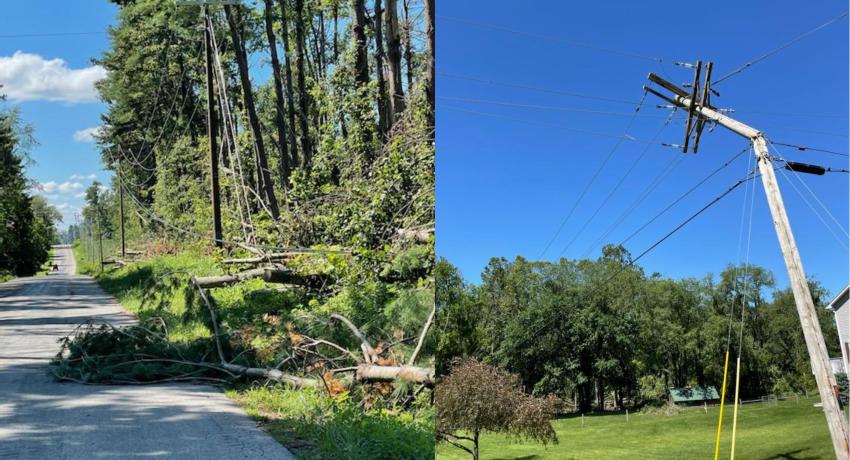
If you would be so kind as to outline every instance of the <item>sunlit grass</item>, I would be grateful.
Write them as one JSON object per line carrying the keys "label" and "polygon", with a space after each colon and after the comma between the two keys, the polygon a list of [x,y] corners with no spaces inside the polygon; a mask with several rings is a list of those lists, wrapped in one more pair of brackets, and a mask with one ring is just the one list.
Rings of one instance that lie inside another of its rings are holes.
{"label": "sunlit grass", "polygon": [[[625,413],[589,416],[564,418],[552,421],[560,441],[558,445],[520,444],[511,441],[508,437],[496,434],[484,434],[481,441],[481,458],[491,460],[643,459],[707,459],[713,457],[718,411],[719,407],[709,407],[707,411],[702,408],[691,408],[674,416],[631,414],[627,423]],[[822,409],[812,405],[818,400],[813,398],[772,403],[757,403],[744,405],[739,408],[736,444],[736,459],[826,459],[835,458]],[[721,458],[729,458],[731,445],[732,407],[726,406],[721,445]],[[448,445],[440,445],[437,458],[443,460],[472,458],[468,453]]]}

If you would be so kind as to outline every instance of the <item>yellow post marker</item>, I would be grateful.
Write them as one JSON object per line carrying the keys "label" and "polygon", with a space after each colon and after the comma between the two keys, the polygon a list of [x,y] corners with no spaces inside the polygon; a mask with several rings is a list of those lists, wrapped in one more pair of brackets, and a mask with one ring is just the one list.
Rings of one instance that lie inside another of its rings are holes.
{"label": "yellow post marker", "polygon": [[736,370],[735,397],[735,400],[733,414],[733,425],[732,434],[731,453],[730,460],[734,460],[735,456],[736,429],[737,423],[737,417],[739,402],[739,384],[741,371],[740,370],[740,355],[737,359]]}
{"label": "yellow post marker", "polygon": [[727,349],[725,356],[723,382],[721,392],[720,409],[719,414],[714,456],[714,460],[718,460],[722,425],[725,401],[727,376],[729,359],[729,350]]}

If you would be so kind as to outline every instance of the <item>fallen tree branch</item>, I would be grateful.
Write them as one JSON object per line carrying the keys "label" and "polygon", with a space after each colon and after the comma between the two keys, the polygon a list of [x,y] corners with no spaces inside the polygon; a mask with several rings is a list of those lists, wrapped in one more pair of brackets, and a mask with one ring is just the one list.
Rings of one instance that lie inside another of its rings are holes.
{"label": "fallen tree branch", "polygon": [[225,286],[254,278],[262,277],[265,271],[265,268],[258,268],[232,274],[202,277],[193,277],[192,282],[197,286],[201,288],[212,288]]}
{"label": "fallen tree branch", "polygon": [[423,328],[418,341],[417,345],[414,350],[408,362],[408,365],[413,365],[415,362],[422,347],[428,332],[434,319],[436,311],[436,304],[435,304]]}
{"label": "fallen tree branch", "polygon": [[370,364],[377,362],[377,353],[368,341],[365,335],[346,317],[335,313],[330,316],[331,319],[339,321],[346,325],[351,331],[361,342],[361,349],[364,354],[365,361]]}
{"label": "fallen tree branch", "polygon": [[320,382],[316,379],[305,378],[286,373],[276,369],[268,368],[256,368],[227,363],[222,363],[221,367],[226,370],[235,373],[245,375],[252,377],[265,378],[275,381],[289,384],[297,388],[304,388],[306,387],[315,388],[319,386]]}

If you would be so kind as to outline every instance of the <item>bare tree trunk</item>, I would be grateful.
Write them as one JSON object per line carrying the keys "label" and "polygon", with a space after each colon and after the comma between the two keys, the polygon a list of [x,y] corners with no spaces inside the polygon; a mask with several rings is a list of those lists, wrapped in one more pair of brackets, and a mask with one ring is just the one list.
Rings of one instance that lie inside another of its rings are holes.
{"label": "bare tree trunk", "polygon": [[356,47],[355,64],[355,79],[358,84],[365,85],[369,82],[368,56],[367,51],[368,44],[365,31],[366,23],[365,3],[364,0],[352,0],[352,8],[353,24],[352,31]]}
{"label": "bare tree trunk", "polygon": [[295,102],[293,90],[291,64],[288,21],[287,22],[286,0],[279,0],[279,4],[281,17],[281,33],[283,41],[284,57],[284,66],[286,83],[285,88],[288,102],[287,107],[287,114],[290,130],[290,148],[292,161],[291,163],[292,169],[298,165],[298,151],[296,143],[295,120]]}
{"label": "bare tree trunk", "polygon": [[398,120],[405,107],[404,93],[401,72],[401,43],[398,20],[398,9],[396,0],[387,0],[386,18],[387,38],[387,57],[388,64],[389,113],[390,127]]}
{"label": "bare tree trunk", "polygon": [[285,121],[285,109],[283,88],[280,65],[277,52],[276,38],[273,27],[272,12],[273,5],[271,0],[264,0],[264,14],[267,39],[269,44],[271,61],[274,81],[274,86],[276,101],[276,121],[278,138],[279,164],[279,171],[281,186],[284,191],[288,188],[288,180],[291,170],[290,159],[287,150],[287,129]]}
{"label": "bare tree trunk", "polygon": [[410,17],[409,9],[410,5],[410,0],[403,0],[404,39],[403,43],[404,47],[404,58],[406,63],[407,79],[407,88],[408,94],[412,93],[414,81],[414,68],[412,58],[412,44],[411,35],[413,28]]}
{"label": "bare tree trunk", "polygon": [[312,160],[312,149],[309,129],[308,124],[308,95],[306,90],[305,75],[305,37],[303,25],[303,0],[295,0],[295,18],[296,48],[298,71],[299,110],[300,124],[302,135],[301,141],[302,147],[302,156],[303,166],[309,170]]}
{"label": "bare tree trunk", "polygon": [[376,73],[376,77],[378,85],[378,125],[380,138],[384,141],[391,124],[390,107],[387,100],[387,92],[384,72],[383,57],[383,53],[382,13],[383,13],[381,0],[375,0],[374,7],[374,18],[372,22],[375,35],[376,49],[375,53]]}
{"label": "bare tree trunk", "polygon": [[435,124],[435,35],[434,31],[435,11],[435,0],[424,0],[426,12],[426,42],[427,46],[426,59],[426,66],[424,82],[428,107],[428,115],[429,125],[432,129],[431,141],[434,141],[433,132]]}
{"label": "bare tree trunk", "polygon": [[260,125],[255,106],[248,68],[247,55],[240,32],[241,14],[239,7],[235,8],[226,4],[225,12],[229,25],[241,81],[244,102],[252,132],[256,151],[258,174],[262,181],[261,185],[271,214],[275,220],[279,218],[279,210],[269,172],[267,158]]}

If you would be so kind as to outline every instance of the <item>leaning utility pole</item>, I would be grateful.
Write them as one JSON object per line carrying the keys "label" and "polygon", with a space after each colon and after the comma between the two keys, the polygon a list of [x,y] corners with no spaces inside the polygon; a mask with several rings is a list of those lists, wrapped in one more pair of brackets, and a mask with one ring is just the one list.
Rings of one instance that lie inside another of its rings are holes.
{"label": "leaning utility pole", "polygon": [[[688,109],[688,118],[683,151],[687,151],[688,141],[691,135],[692,118],[697,117],[697,126],[694,147],[695,152],[702,124],[716,123],[745,138],[752,142],[775,229],[783,255],[812,366],[837,459],[850,460],[850,434],[847,421],[840,407],[835,393],[836,381],[831,369],[827,350],[800,257],[791,229],[768,150],[766,138],[762,132],[727,116],[711,106],[709,99],[711,93],[710,80],[706,77],[701,98],[698,91],[701,64],[698,60],[695,65],[686,65],[694,68],[696,76],[690,93],[652,73],[648,79],[672,93],[669,97],[645,85],[645,90],[680,108]],[[710,63],[707,69],[710,73]]]}

